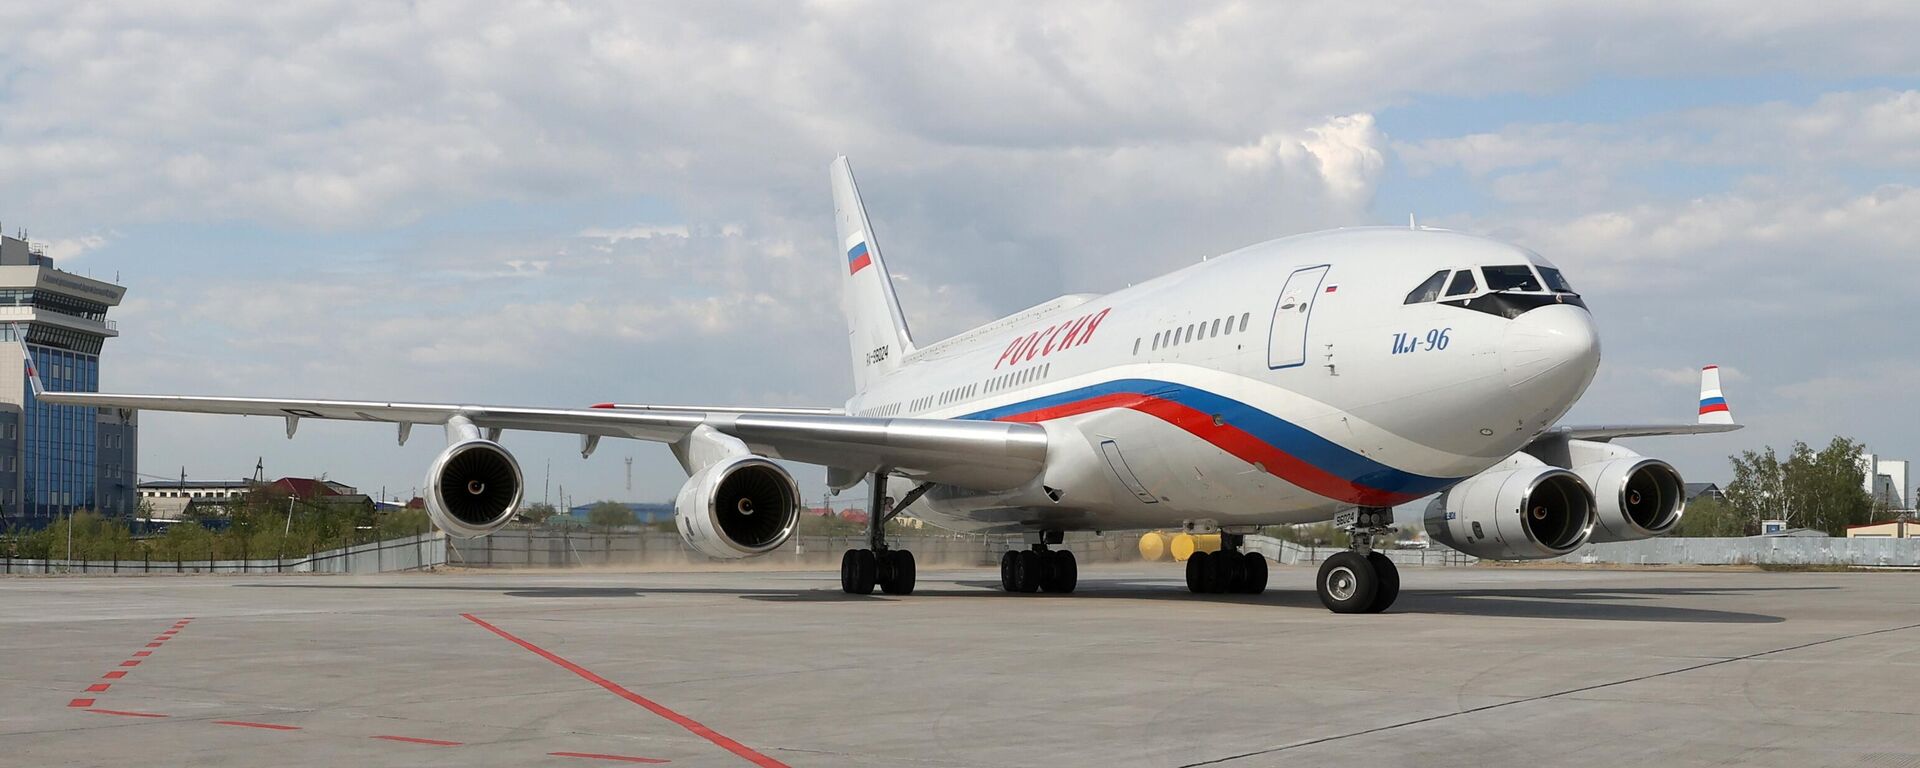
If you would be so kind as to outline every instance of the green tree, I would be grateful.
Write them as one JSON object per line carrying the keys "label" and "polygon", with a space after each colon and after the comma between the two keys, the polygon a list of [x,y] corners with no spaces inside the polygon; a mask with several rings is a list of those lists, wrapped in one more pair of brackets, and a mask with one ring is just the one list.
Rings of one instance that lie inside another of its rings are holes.
{"label": "green tree", "polygon": [[623,504],[611,501],[600,501],[591,506],[588,513],[588,522],[590,526],[605,528],[621,527],[635,524],[636,520],[632,510]]}
{"label": "green tree", "polygon": [[518,516],[522,522],[532,525],[544,525],[555,516],[559,514],[557,508],[548,503],[542,502],[527,505],[519,511]]}
{"label": "green tree", "polygon": [[1674,534],[1681,537],[1738,537],[1751,535],[1757,531],[1758,522],[1730,504],[1709,496],[1702,496],[1688,504]]}
{"label": "green tree", "polygon": [[1816,451],[1806,444],[1796,441],[1786,460],[1781,460],[1770,445],[1763,452],[1745,451],[1731,458],[1735,476],[1726,489],[1728,503],[1747,520],[1780,519],[1790,526],[1823,530],[1833,536],[1844,536],[1847,526],[1871,521],[1872,499],[1863,486],[1859,460],[1862,444],[1843,437],[1834,437],[1826,448]]}

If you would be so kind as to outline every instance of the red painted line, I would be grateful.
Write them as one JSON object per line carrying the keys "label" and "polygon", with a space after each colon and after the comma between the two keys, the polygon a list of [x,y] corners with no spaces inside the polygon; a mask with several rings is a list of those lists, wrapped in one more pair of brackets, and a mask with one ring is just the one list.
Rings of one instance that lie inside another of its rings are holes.
{"label": "red painted line", "polygon": [[301,727],[281,724],[277,724],[243,721],[222,720],[213,723],[219,725],[233,726],[283,731],[301,730]]}
{"label": "red painted line", "polygon": [[161,633],[161,637],[165,638],[176,634],[180,631],[176,629],[170,629]]}
{"label": "red painted line", "polygon": [[762,768],[791,768],[785,764],[748,747],[698,722],[602,677],[570,661],[507,632],[471,614],[461,614],[462,617],[578,676],[657,715]]}
{"label": "red painted line", "polygon": [[132,655],[136,658],[141,658],[149,656],[152,654],[152,651],[145,650],[141,651],[137,651]]}
{"label": "red painted line", "polygon": [[164,643],[164,641],[157,641],[146,644],[145,648],[157,648],[161,647]]}
{"label": "red painted line", "polygon": [[88,687],[85,691],[91,693],[104,692],[109,689],[111,684],[103,683],[97,683]]}
{"label": "red painted line", "polygon": [[370,738],[376,739],[435,746],[463,746],[462,742],[389,735],[377,735]]}
{"label": "red painted line", "polygon": [[124,711],[92,708],[86,710],[87,712],[110,715],[129,717],[152,718],[166,718],[170,716],[162,714]]}
{"label": "red painted line", "polygon": [[131,660],[124,661],[120,663],[120,666],[125,667],[132,667],[137,666],[142,662],[138,660],[133,660],[129,659]]}
{"label": "red painted line", "polygon": [[658,764],[671,762],[663,759],[606,754],[571,752],[549,752],[549,756],[581,758],[635,763]]}
{"label": "red painted line", "polygon": [[88,698],[76,698],[71,700],[68,706],[72,708],[85,708],[92,707],[96,699]]}
{"label": "red painted line", "polygon": [[127,672],[123,670],[116,670],[103,674],[102,679],[120,679],[126,676]]}

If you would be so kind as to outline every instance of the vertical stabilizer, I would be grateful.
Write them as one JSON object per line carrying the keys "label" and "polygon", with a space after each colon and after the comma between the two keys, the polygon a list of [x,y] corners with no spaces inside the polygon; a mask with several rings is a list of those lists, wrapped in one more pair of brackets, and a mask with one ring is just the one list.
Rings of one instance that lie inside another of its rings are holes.
{"label": "vertical stabilizer", "polygon": [[1702,424],[1735,424],[1721,386],[1720,372],[1717,365],[1709,365],[1702,368],[1701,387],[1698,422]]}
{"label": "vertical stabilizer", "polygon": [[831,172],[837,236],[840,250],[837,262],[842,281],[842,309],[848,327],[852,369],[856,394],[866,391],[872,381],[898,368],[903,357],[913,350],[911,338],[888,272],[860,198],[847,158],[841,156],[832,161]]}

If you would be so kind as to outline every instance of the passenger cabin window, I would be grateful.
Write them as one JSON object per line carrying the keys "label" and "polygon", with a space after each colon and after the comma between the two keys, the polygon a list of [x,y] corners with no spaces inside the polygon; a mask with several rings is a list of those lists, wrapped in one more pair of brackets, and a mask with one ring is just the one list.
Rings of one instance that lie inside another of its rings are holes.
{"label": "passenger cabin window", "polygon": [[1239,330],[1243,332],[1247,331],[1250,318],[1250,313],[1243,313],[1240,319]]}
{"label": "passenger cabin window", "polygon": [[1423,303],[1435,301],[1439,298],[1449,272],[1443,269],[1433,274],[1408,294],[1404,303],[1409,304]]}
{"label": "passenger cabin window", "polygon": [[1550,267],[1539,267],[1540,273],[1549,289],[1555,292],[1566,293],[1577,293],[1564,277],[1560,270]]}
{"label": "passenger cabin window", "polygon": [[1472,269],[1465,269],[1455,272],[1446,294],[1448,297],[1466,295],[1474,293],[1478,287]]}
{"label": "passenger cabin window", "polygon": [[1220,333],[1220,320],[1217,319],[1212,322],[1209,337],[1217,337]]}
{"label": "passenger cabin window", "polygon": [[1529,266],[1523,265],[1505,265],[1481,267],[1489,291],[1505,291],[1509,290],[1530,291],[1543,291],[1540,283]]}

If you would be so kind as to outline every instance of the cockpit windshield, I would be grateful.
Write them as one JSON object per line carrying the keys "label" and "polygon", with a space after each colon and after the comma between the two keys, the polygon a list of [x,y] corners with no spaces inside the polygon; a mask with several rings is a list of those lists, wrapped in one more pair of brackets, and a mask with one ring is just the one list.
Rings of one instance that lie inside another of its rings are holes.
{"label": "cockpit windshield", "polygon": [[1404,304],[1412,304],[1436,301],[1440,296],[1441,290],[1450,271],[1444,269],[1436,272],[1409,293],[1405,300]]}
{"label": "cockpit windshield", "polygon": [[1577,293],[1557,268],[1541,266],[1539,270],[1549,289],[1559,293]]}
{"label": "cockpit windshield", "polygon": [[1487,290],[1496,292],[1501,291],[1523,291],[1536,292],[1544,290],[1540,281],[1528,265],[1504,265],[1502,266],[1487,266],[1480,268],[1487,282]]}

